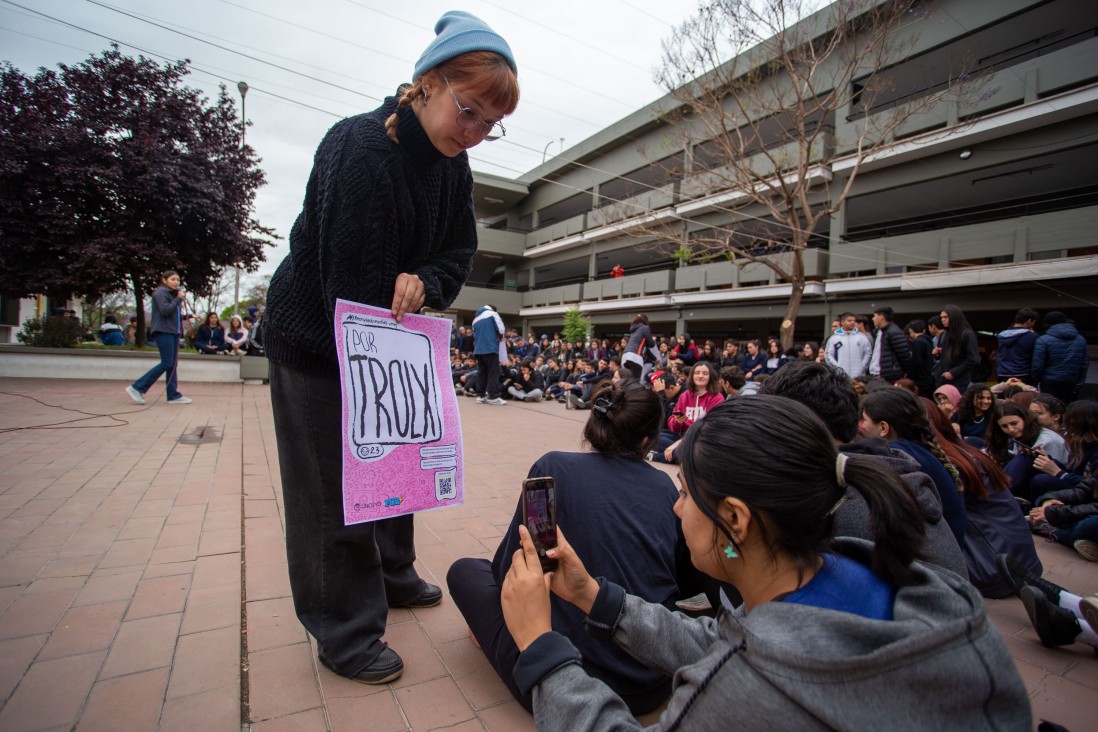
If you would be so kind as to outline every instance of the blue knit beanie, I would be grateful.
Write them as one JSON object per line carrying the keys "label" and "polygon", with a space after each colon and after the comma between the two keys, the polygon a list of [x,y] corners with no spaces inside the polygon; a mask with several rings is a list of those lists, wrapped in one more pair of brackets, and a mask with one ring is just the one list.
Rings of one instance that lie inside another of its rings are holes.
{"label": "blue knit beanie", "polygon": [[495,53],[503,57],[517,77],[517,67],[511,50],[507,42],[480,19],[467,12],[461,11],[447,11],[437,22],[435,28],[436,38],[427,48],[416,63],[413,75],[413,81],[435,67],[462,54],[475,51],[487,51]]}

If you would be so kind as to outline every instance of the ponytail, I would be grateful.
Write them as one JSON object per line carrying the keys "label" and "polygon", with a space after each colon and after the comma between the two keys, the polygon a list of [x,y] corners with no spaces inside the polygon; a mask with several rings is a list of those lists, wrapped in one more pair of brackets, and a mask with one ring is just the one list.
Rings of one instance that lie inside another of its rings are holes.
{"label": "ponytail", "polygon": [[[926,531],[921,509],[903,481],[877,458],[838,455],[829,430],[807,406],[777,395],[750,395],[718,404],[688,430],[679,449],[684,481],[693,501],[714,526],[714,539],[719,531],[733,548],[737,544],[718,508],[726,497],[736,497],[763,518],[757,523],[761,539],[771,556],[784,555],[794,560],[800,570],[815,565],[819,552],[825,551],[832,538],[835,512],[849,488],[863,496],[869,510],[874,547],[871,566],[873,572],[892,587],[911,582],[911,562],[917,558]],[[766,480],[758,480],[758,465],[767,465]],[[743,450],[744,444],[752,444],[752,451]]]}
{"label": "ponytail", "polygon": [[919,506],[906,484],[895,472],[874,458],[852,455],[847,459],[843,473],[847,485],[862,496],[869,510],[871,535],[875,538],[871,567],[875,574],[892,587],[902,586],[912,581],[911,563],[919,557],[926,530]]}
{"label": "ponytail", "polygon": [[[429,76],[433,76],[435,72],[431,71],[416,79],[413,84],[400,86],[401,93],[398,102],[398,107],[409,107],[419,99],[426,100],[425,81]],[[386,119],[385,126],[387,136],[395,143],[399,144],[398,133],[399,115],[395,112]]]}

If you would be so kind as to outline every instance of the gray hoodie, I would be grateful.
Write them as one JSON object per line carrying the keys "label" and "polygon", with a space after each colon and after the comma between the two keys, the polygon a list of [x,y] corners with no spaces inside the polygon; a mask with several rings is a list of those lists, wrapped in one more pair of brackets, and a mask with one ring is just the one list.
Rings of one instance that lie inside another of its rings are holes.
{"label": "gray hoodie", "polygon": [[[587,622],[589,632],[609,638],[644,663],[673,674],[673,696],[654,729],[718,730],[741,729],[819,730],[823,729],[950,730],[1032,730],[1031,713],[1026,689],[1000,636],[986,615],[982,599],[967,581],[917,562],[915,581],[897,590],[891,621],[873,620],[858,615],[792,603],[767,602],[746,613],[742,607],[714,618],[693,619],[626,594],[606,581]],[[641,728],[622,701],[603,684],[586,675],[571,644],[560,634],[545,633],[523,652],[514,673],[520,688],[534,687],[534,717],[539,732]],[[838,542],[841,553],[868,565],[870,543],[846,538]]]}
{"label": "gray hoodie", "polygon": [[[907,453],[889,447],[887,441],[879,438],[864,438],[854,442],[840,445],[839,449],[843,454],[875,457],[882,461],[902,478],[923,511],[926,532],[921,552],[921,559],[954,572],[963,578],[968,579],[967,566],[962,551],[943,516],[941,502],[932,479],[922,471],[919,463]],[[845,500],[836,513],[833,535],[837,537],[853,537],[872,541],[877,538],[870,533],[868,507],[861,495],[854,488],[847,488]]]}

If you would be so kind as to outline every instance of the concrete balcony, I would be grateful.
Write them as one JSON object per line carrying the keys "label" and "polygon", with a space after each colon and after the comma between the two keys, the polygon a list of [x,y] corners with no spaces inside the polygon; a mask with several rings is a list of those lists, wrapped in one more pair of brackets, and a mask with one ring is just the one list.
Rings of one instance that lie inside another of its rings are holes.
{"label": "concrete balcony", "polygon": [[950,269],[951,263],[1009,257],[1010,262],[1021,263],[1027,260],[1053,258],[1071,255],[1072,251],[1093,246],[1094,221],[1098,219],[1098,205],[992,222],[988,222],[851,243],[836,243],[831,245],[829,271],[832,275],[871,271],[877,274],[929,269]]}
{"label": "concrete balcony", "polygon": [[583,300],[588,301],[596,301],[663,294],[669,292],[673,287],[673,270],[659,270],[651,272],[625,276],[618,278],[610,278],[591,281],[583,284]]}
{"label": "concrete balcony", "polygon": [[[675,292],[696,291],[703,291],[763,284],[777,284],[778,280],[775,272],[762,262],[726,261],[686,267],[675,270]],[[809,249],[804,252],[805,275],[809,278],[824,278],[828,272],[828,258],[827,251],[822,249]],[[766,258],[772,258],[788,269],[792,254],[787,252],[772,255]]]}
{"label": "concrete balcony", "polygon": [[486,304],[492,304],[500,312],[504,314],[517,314],[522,304],[522,297],[519,292],[511,290],[504,290],[475,286],[466,284],[462,289],[449,310],[474,311]]}
{"label": "concrete balcony", "polygon": [[521,257],[526,245],[526,234],[489,228],[477,226],[478,250],[485,253],[513,257]]}

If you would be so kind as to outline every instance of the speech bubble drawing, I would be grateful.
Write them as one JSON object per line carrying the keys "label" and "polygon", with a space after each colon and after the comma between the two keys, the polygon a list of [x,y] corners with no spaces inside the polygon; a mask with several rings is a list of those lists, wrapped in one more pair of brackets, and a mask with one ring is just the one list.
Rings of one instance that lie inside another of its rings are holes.
{"label": "speech bubble drawing", "polygon": [[441,414],[440,388],[431,341],[426,335],[381,324],[368,323],[349,317],[342,322],[346,370],[345,377],[349,400],[347,433],[352,452],[359,460],[376,460],[388,453],[392,446],[436,442],[443,437],[444,426]]}

